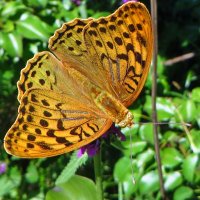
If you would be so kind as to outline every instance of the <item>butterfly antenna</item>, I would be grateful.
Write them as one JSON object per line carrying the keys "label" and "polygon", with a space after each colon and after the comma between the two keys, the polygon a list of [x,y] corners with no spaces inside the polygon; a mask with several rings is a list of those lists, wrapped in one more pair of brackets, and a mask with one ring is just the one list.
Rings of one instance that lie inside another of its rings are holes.
{"label": "butterfly antenna", "polygon": [[132,134],[130,134],[130,153],[131,167],[131,175],[132,173],[131,178],[134,185],[135,185],[136,182],[134,176],[133,163],[133,155],[132,151],[133,147]]}
{"label": "butterfly antenna", "polygon": [[163,125],[174,124],[184,126],[190,127],[193,126],[189,123],[185,123],[171,122],[137,122],[133,124],[142,125],[148,124]]}

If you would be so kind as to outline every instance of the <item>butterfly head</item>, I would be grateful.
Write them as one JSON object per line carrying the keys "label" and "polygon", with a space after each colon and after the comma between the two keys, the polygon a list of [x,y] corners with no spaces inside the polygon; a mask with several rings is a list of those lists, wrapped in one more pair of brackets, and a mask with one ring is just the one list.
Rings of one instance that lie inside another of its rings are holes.
{"label": "butterfly head", "polygon": [[131,112],[128,111],[125,116],[124,119],[119,122],[116,122],[118,126],[123,127],[121,128],[126,127],[131,127],[133,124],[133,114],[132,116]]}

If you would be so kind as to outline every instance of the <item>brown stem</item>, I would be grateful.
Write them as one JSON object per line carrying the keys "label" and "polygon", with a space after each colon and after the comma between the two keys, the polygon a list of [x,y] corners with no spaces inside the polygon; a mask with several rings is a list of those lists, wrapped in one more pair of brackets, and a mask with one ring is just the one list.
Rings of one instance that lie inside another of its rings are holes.
{"label": "brown stem", "polygon": [[167,199],[165,195],[164,184],[163,176],[162,172],[160,154],[159,144],[158,133],[157,119],[156,104],[157,86],[157,63],[158,45],[157,24],[157,1],[155,0],[151,0],[151,10],[152,22],[152,26],[154,38],[153,49],[154,49],[153,56],[152,65],[153,69],[152,78],[153,82],[152,83],[152,114],[153,124],[154,140],[154,144],[156,155],[156,159],[158,167],[159,180],[160,184],[160,189],[161,195],[163,200]]}

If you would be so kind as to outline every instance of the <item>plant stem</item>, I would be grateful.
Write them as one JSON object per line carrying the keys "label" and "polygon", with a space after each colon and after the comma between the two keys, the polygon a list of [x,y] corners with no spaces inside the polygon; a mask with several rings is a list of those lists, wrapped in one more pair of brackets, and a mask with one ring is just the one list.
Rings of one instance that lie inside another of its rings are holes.
{"label": "plant stem", "polygon": [[160,155],[159,143],[158,134],[157,119],[156,104],[157,86],[157,63],[158,47],[158,43],[157,24],[157,1],[155,0],[151,0],[151,10],[152,22],[152,26],[154,38],[153,48],[154,50],[152,63],[153,67],[152,80],[153,78],[152,87],[152,110],[153,110],[152,114],[153,124],[154,140],[155,146],[154,144],[156,154],[156,158],[158,169],[159,179],[160,185],[160,189],[161,195],[163,200],[167,199],[164,188],[164,183],[162,171],[161,165],[162,166]]}
{"label": "plant stem", "polygon": [[94,165],[95,179],[97,190],[98,199],[101,200],[103,200],[103,193],[102,178],[102,174],[101,167],[102,169],[101,160],[101,148],[98,153],[94,156]]}

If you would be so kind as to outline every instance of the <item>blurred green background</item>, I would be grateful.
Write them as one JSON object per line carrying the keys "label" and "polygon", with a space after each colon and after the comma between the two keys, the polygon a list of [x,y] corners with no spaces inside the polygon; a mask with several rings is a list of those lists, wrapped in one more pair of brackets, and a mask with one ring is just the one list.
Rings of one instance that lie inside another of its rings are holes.
{"label": "blurred green background", "polygon": [[[63,23],[78,17],[81,18],[107,16],[122,4],[122,0],[105,0],[101,1],[93,0],[66,0],[60,1],[48,0],[0,0],[0,126],[1,130],[0,141],[1,146],[0,163],[0,199],[18,199],[22,200],[27,199],[35,200],[44,199],[78,199],[78,195],[87,200],[95,199],[94,175],[92,159],[84,156],[78,160],[75,154],[67,154],[52,158],[28,160],[16,158],[6,154],[3,148],[3,137],[16,118],[18,105],[16,83],[19,78],[21,69],[25,66],[28,59],[32,58],[35,53],[47,49],[48,39]],[[173,200],[200,199],[200,116],[200,4],[200,0],[169,0],[167,1],[158,1],[158,36],[159,44],[158,67],[158,87],[157,104],[158,120],[170,123],[159,127],[160,148],[162,161],[162,167],[164,178],[164,184],[168,197]],[[154,147],[152,125],[136,125],[131,129],[126,128],[122,130],[128,139],[123,142],[112,138],[108,141],[104,141],[102,148],[103,176],[103,182],[106,200],[123,199],[149,200],[160,199],[159,184]],[[139,98],[130,108],[135,117],[135,122],[146,121],[152,121],[151,94],[152,81],[150,73],[147,82]],[[191,123],[192,127],[187,127],[169,122],[184,122]],[[142,2],[149,8],[149,0]],[[131,165],[130,154],[132,150],[133,160]],[[137,184],[132,183],[133,175]],[[129,137],[131,133],[132,141],[131,143]],[[80,176],[74,176],[75,171]],[[59,176],[64,168],[66,170]]]}

